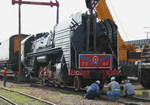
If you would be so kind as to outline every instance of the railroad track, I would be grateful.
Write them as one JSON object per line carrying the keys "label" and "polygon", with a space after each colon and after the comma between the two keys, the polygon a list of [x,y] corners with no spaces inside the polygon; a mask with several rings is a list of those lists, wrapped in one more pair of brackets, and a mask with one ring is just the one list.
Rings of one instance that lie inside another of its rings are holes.
{"label": "railroad track", "polygon": [[[106,93],[107,92],[103,92],[102,90],[100,99],[95,99],[98,100],[104,100],[116,102],[127,105],[150,105],[150,99],[146,98],[142,98],[134,96],[132,97],[128,97],[122,96],[118,99],[120,100],[115,100],[109,99]],[[78,92],[86,93],[86,89],[82,89]],[[67,87],[72,89],[74,88],[72,87]]]}
{"label": "railroad track", "polygon": [[9,104],[14,105],[18,105],[18,104],[10,100],[5,97],[0,95],[0,99],[4,100],[5,101],[0,103],[3,104],[7,105]]}
{"label": "railroad track", "polygon": [[[38,98],[35,97],[24,93],[12,90],[6,88],[0,87],[0,89],[6,90],[6,91],[10,92],[14,92],[19,94],[33,99],[36,100],[41,101],[39,102],[43,103],[43,105],[56,105],[53,103],[48,101]],[[14,102],[3,96],[0,96],[0,98],[4,100],[12,105],[18,105],[18,104]]]}
{"label": "railroad track", "polygon": [[[108,96],[107,99],[109,100],[119,102],[117,103],[122,103],[126,105],[150,105],[150,99],[146,98],[142,98],[134,96],[133,97],[129,97],[121,96],[118,100],[114,100],[108,99]],[[101,92],[102,95],[106,96],[106,92]]]}
{"label": "railroad track", "polygon": [[[127,97],[121,96],[119,100],[113,100],[109,99],[107,95],[106,96],[106,92],[101,91],[101,98],[96,100],[98,101],[103,100],[110,101],[111,103],[111,101],[127,105],[142,105],[140,104],[145,105],[150,105],[150,99],[145,98],[133,97]],[[72,88],[74,87],[66,87],[68,88],[63,88],[63,90],[69,91],[73,93],[73,94],[80,93],[81,97],[82,95],[83,97],[86,92],[85,89],[83,89],[78,92],[77,92]],[[31,86],[34,87],[42,87],[40,88],[45,87],[49,87],[47,86],[43,86],[39,84],[34,83],[33,82]],[[61,92],[62,88],[57,88],[59,90],[60,89]],[[55,87],[52,86],[52,88],[56,88]],[[52,105],[54,104],[49,104]]]}

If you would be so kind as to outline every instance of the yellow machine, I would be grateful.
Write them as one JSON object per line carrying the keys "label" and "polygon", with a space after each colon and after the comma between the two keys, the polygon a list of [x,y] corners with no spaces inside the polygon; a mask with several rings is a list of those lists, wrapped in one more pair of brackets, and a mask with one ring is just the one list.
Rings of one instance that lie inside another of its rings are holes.
{"label": "yellow machine", "polygon": [[[131,62],[129,61],[134,62],[137,60],[140,60],[136,58],[137,59],[132,59],[128,58],[128,52],[135,52],[135,45],[126,45],[122,38],[121,37],[119,33],[118,34],[118,39],[119,47],[118,45],[119,49],[119,61],[127,61]],[[101,20],[108,19],[110,19],[114,22],[113,18],[110,12],[106,3],[106,0],[99,0],[98,6],[97,6],[96,10],[98,14],[98,18]]]}

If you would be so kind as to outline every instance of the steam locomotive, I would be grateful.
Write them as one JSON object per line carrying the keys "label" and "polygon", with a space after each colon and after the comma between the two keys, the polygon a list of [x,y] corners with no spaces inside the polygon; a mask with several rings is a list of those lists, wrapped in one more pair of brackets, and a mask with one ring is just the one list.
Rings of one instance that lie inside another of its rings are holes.
{"label": "steam locomotive", "polygon": [[21,43],[21,62],[23,66],[23,71],[25,71],[27,75],[26,76],[30,79],[34,77],[39,78],[42,83],[46,83],[50,85],[65,87],[66,86],[74,86],[75,90],[79,90],[82,87],[89,85],[97,80],[101,80],[101,90],[106,80],[110,77],[118,75],[120,71],[118,67],[118,35],[117,37],[118,32],[117,27],[115,23],[108,19],[97,22],[96,18],[96,14],[92,14],[84,13],[86,14],[78,13],[71,17],[68,21],[61,23],[55,25],[53,31],[45,33],[39,33],[35,35],[31,35],[24,39]]}

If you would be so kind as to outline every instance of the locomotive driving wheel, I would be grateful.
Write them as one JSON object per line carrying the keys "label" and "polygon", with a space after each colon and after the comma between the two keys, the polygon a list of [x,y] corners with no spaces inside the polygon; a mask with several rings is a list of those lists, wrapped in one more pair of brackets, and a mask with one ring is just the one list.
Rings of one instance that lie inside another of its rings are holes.
{"label": "locomotive driving wheel", "polygon": [[52,77],[52,73],[50,69],[48,67],[47,73],[48,85],[51,86],[53,85]]}
{"label": "locomotive driving wheel", "polygon": [[44,72],[42,67],[40,67],[39,72],[40,84],[44,84],[45,83],[45,79]]}
{"label": "locomotive driving wheel", "polygon": [[76,91],[80,90],[81,86],[81,78],[79,76],[75,76],[74,79],[74,88]]}

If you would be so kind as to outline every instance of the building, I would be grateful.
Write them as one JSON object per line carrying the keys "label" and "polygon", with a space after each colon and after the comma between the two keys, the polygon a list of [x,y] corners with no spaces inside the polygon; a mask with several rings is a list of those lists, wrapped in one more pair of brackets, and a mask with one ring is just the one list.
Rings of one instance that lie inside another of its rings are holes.
{"label": "building", "polygon": [[141,40],[135,40],[129,41],[125,41],[125,45],[126,44],[132,45],[135,44],[135,47],[138,52],[140,51],[141,53],[141,51],[144,47],[145,44],[150,44],[150,39],[143,39]]}

